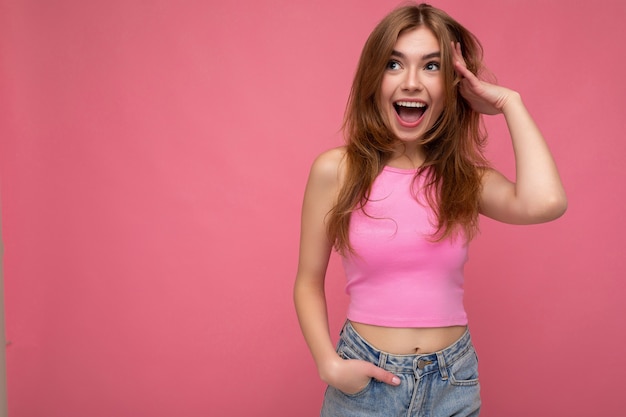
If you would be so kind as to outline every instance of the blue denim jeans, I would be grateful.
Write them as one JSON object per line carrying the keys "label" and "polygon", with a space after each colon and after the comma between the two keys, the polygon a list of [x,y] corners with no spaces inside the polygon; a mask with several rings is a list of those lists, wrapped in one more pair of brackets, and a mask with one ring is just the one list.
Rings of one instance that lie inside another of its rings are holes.
{"label": "blue denim jeans", "polygon": [[478,376],[478,360],[468,331],[456,342],[442,351],[424,355],[395,355],[383,352],[373,347],[358,334],[348,321],[342,330],[337,349],[338,354],[345,359],[358,359],[368,361],[397,375],[401,380],[400,386],[392,386],[372,379],[366,387],[358,393],[349,395],[331,386],[327,388],[320,417],[454,417],[478,416],[481,404]]}

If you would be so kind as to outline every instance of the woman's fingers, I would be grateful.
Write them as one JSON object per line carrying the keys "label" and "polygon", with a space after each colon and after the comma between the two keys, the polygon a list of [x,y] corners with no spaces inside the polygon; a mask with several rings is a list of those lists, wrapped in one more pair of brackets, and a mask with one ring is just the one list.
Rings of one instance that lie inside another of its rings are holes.
{"label": "woman's fingers", "polygon": [[369,373],[369,376],[381,382],[391,385],[396,386],[400,384],[400,379],[396,375],[372,364],[371,364],[371,369]]}

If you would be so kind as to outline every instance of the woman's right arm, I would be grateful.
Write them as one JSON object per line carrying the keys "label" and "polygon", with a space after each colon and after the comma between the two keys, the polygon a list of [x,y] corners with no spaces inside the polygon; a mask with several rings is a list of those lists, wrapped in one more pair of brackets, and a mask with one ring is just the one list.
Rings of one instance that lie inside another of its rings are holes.
{"label": "woman's right arm", "polygon": [[400,380],[392,374],[367,362],[354,360],[344,360],[336,354],[329,331],[324,282],[332,245],[327,236],[325,218],[334,205],[341,184],[345,152],[341,147],[324,153],[317,158],[312,166],[306,188],[303,202],[298,270],[294,288],[294,301],[302,332],[316,364],[320,376],[323,381],[347,393],[355,393],[366,387],[371,377],[395,386]]}

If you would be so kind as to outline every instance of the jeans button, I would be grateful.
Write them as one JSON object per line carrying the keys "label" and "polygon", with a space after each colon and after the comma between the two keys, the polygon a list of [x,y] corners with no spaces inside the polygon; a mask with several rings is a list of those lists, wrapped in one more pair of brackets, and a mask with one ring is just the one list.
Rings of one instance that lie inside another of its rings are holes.
{"label": "jeans button", "polygon": [[432,364],[433,362],[429,360],[418,359],[417,364],[418,369],[422,370],[428,365]]}

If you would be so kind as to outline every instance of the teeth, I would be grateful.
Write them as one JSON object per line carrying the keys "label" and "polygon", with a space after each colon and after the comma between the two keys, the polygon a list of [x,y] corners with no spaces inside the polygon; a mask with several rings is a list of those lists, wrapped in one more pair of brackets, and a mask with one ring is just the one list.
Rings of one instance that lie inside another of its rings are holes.
{"label": "teeth", "polygon": [[419,108],[426,107],[426,103],[407,101],[399,101],[395,103],[397,106],[408,107]]}

